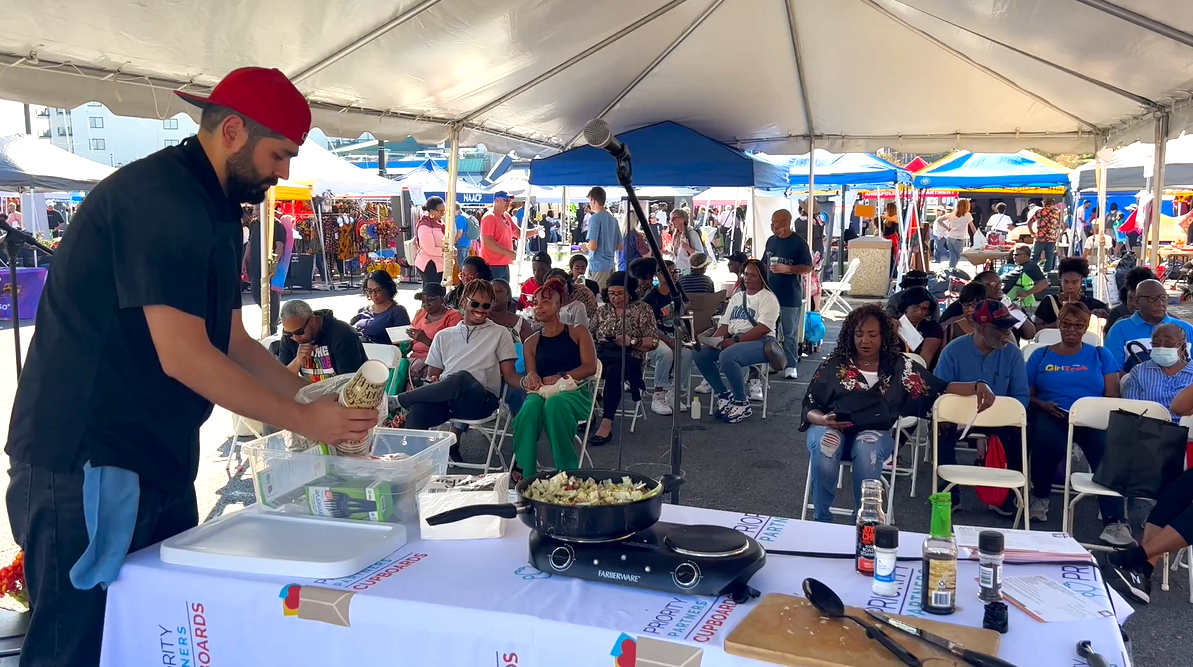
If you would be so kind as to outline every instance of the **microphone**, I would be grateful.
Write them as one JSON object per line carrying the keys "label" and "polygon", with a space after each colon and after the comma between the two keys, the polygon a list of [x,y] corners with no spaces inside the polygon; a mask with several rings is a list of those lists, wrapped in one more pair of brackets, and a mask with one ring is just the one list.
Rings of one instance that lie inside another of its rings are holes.
{"label": "microphone", "polygon": [[593,119],[586,124],[583,131],[586,142],[593,147],[603,149],[620,162],[630,158],[630,152],[628,148],[614,137],[609,124],[601,119]]}

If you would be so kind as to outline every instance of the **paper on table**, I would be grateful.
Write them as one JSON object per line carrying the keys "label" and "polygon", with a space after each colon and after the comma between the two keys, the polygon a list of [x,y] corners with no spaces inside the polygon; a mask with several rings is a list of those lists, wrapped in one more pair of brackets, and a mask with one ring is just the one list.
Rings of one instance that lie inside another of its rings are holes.
{"label": "paper on table", "polygon": [[998,529],[983,527],[958,525],[953,527],[958,548],[978,548],[978,536],[981,531],[993,530],[1004,534],[1004,547],[1006,551],[1027,551],[1088,557],[1088,551],[1066,533],[1056,532]]}
{"label": "paper on table", "polygon": [[905,314],[899,318],[899,335],[911,351],[919,348],[924,339],[923,337],[910,322]]}
{"label": "paper on table", "polygon": [[386,331],[392,343],[399,343],[411,340],[411,339],[407,331],[408,327],[387,327]]}
{"label": "paper on table", "polygon": [[1068,588],[1062,583],[1042,575],[1033,576],[1009,577],[1003,579],[1003,595],[1014,605],[1039,622],[1058,622],[1110,618],[1114,618],[1114,612],[1106,607],[1105,596],[1088,597]]}

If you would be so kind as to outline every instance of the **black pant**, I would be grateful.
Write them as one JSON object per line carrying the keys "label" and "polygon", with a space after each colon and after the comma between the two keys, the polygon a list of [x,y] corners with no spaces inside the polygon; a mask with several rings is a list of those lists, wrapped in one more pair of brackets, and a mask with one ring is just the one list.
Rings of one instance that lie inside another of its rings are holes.
{"label": "black pant", "polygon": [[432,261],[428,261],[425,269],[420,271],[423,285],[442,282],[442,272],[437,270],[436,264]]}
{"label": "black pant", "polygon": [[[1015,427],[993,428],[975,428],[970,429],[970,433],[980,433],[988,436],[993,435],[998,437],[1005,452],[1008,470],[1023,471],[1022,460],[1021,433],[1019,428]],[[941,423],[939,432],[937,457],[938,465],[956,465],[956,445],[961,426],[948,423]],[[939,482],[939,488],[943,488],[947,483],[942,478]],[[953,493],[955,497],[958,493],[955,488]]]}
{"label": "black pant", "polygon": [[468,372],[459,372],[442,376],[438,382],[431,383],[399,395],[399,403],[408,410],[404,427],[419,430],[429,429],[454,419],[482,419],[492,414],[498,408],[498,399]]}
{"label": "black pant", "polygon": [[[271,291],[270,298],[270,331],[271,335],[276,333],[278,329],[281,297],[281,293]],[[259,276],[255,281],[250,276],[250,290],[253,301],[256,305],[261,306],[261,282]]]}
{"label": "black pant", "polygon": [[[1049,498],[1057,469],[1063,461],[1067,450],[1068,422],[1033,407],[1028,410],[1028,427],[1031,456],[1030,461],[1031,497],[1043,499]],[[1105,453],[1106,447],[1106,431],[1084,427],[1074,427],[1074,442],[1081,448],[1092,470],[1096,471]],[[1124,519],[1124,502],[1122,498],[1097,496],[1104,526]]]}
{"label": "black pant", "polygon": [[[604,382],[604,386],[602,402],[603,418],[612,420],[616,414],[621,402],[623,391],[621,365],[621,353],[602,353],[600,357],[602,364],[602,378]],[[625,359],[625,379],[630,385],[633,401],[639,401],[645,386],[641,361],[627,352]]]}
{"label": "black pant", "polygon": [[[10,481],[6,497],[9,517],[14,540],[25,552],[25,572],[32,613],[20,659],[21,667],[69,665],[75,667],[98,666],[107,592],[99,587],[84,591],[74,589],[68,573],[89,545],[83,510],[83,472],[59,473],[28,465],[18,465],[10,470]],[[143,483],[130,553],[178,534],[199,524],[194,486],[189,486],[178,495],[168,496]]]}
{"label": "black pant", "polygon": [[1162,489],[1155,505],[1148,517],[1147,523],[1161,527],[1170,526],[1185,540],[1186,544],[1193,544],[1193,469],[1189,469]]}

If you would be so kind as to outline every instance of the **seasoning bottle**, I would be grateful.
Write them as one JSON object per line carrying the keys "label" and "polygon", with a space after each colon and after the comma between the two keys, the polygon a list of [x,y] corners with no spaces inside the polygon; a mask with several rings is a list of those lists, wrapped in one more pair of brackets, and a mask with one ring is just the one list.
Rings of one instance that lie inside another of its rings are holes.
{"label": "seasoning bottle", "polygon": [[874,572],[874,531],[877,526],[885,523],[885,516],[882,506],[882,490],[881,483],[878,479],[862,480],[861,490],[862,494],[861,506],[858,511],[856,525],[855,564],[857,572],[866,576],[872,576]]}
{"label": "seasoning bottle", "polygon": [[899,538],[899,531],[895,526],[887,525],[877,525],[874,531],[874,576],[872,586],[873,594],[880,597],[894,597],[898,595],[898,590],[895,575]]}
{"label": "seasoning bottle", "polygon": [[945,616],[955,612],[957,569],[957,548],[952,534],[951,519],[951,493],[938,493],[930,496],[932,511],[930,529],[930,537],[924,541],[922,550],[921,603],[924,612]]}
{"label": "seasoning bottle", "polygon": [[979,599],[984,602],[995,602],[1002,599],[1001,584],[1004,555],[1004,534],[997,531],[981,531],[978,536],[979,556],[978,572],[979,586]]}

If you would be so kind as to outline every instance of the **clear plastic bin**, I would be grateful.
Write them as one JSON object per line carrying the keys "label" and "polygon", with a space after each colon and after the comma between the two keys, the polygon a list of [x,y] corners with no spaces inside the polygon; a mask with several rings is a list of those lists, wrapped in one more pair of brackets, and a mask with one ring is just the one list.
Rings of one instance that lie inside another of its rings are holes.
{"label": "clear plastic bin", "polygon": [[[451,432],[376,428],[373,456],[404,453],[410,458],[396,460],[335,456],[325,445],[298,452],[288,450],[287,445],[293,446],[296,436],[285,430],[248,443],[242,448],[251,468],[257,501],[264,506],[287,513],[313,514],[398,523],[416,523],[418,519],[416,497],[431,475],[446,474],[449,458],[449,448],[457,440]],[[325,495],[328,502],[318,502]]]}

